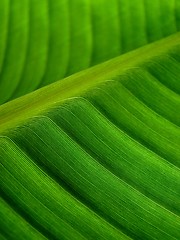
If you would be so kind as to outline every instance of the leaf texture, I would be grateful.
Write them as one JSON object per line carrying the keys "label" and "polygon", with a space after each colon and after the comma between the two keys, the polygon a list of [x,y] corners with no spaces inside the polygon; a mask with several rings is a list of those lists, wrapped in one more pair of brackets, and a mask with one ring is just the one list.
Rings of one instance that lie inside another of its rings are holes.
{"label": "leaf texture", "polygon": [[[1,162],[0,169],[0,183],[2,197],[1,201],[3,212],[9,211],[13,219],[17,219],[23,226],[17,225],[31,239],[136,239],[175,239],[180,239],[180,165],[179,161],[180,155],[179,147],[180,139],[179,118],[177,114],[180,110],[179,55],[180,50],[179,33],[169,38],[107,62],[66,79],[66,83],[60,82],[1,106],[2,118],[1,122],[0,155]],[[10,219],[3,216],[3,236],[12,239],[20,239],[18,230],[13,234],[9,231]],[[15,120],[10,118],[17,110],[20,116]],[[59,93],[66,88],[66,94],[59,98]],[[85,85],[77,87],[81,80]],[[32,100],[41,95],[36,103]],[[26,109],[31,101],[32,106]],[[103,69],[106,69],[103,76]]]}
{"label": "leaf texture", "polygon": [[34,90],[94,65],[141,46],[172,34],[180,30],[180,9],[179,0],[132,0],[113,0],[109,1],[105,0],[73,0],[69,1],[65,0],[43,0],[40,2],[33,0],[13,0],[12,3],[8,0],[1,0],[0,5],[0,30],[1,34],[0,45],[0,102],[1,104],[30,92]]}

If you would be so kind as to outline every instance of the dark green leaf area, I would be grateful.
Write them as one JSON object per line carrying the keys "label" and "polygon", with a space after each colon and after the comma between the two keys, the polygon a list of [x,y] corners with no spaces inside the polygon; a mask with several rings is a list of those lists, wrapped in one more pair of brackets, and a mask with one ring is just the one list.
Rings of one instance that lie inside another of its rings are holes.
{"label": "dark green leaf area", "polygon": [[[0,239],[4,240],[5,239],[15,239],[13,240],[20,239],[20,240],[27,239],[27,240],[34,239],[45,240],[46,238],[41,234],[26,221],[26,220],[10,207],[5,200],[1,198],[0,201],[0,212],[1,216],[0,221],[0,229],[1,229]],[[1,235],[2,233],[3,235],[2,237]],[[4,239],[3,237],[4,235]]]}
{"label": "dark green leaf area", "polygon": [[[175,239],[179,237],[179,226],[180,222],[179,217],[154,201],[139,188],[136,189],[132,184],[134,179],[138,179],[137,182],[142,183],[142,179],[150,185],[152,185],[151,190],[153,194],[159,191],[159,198],[164,196],[164,201],[166,205],[166,197],[173,192],[172,197],[178,207],[178,193],[179,173],[177,169],[150,153],[146,150],[143,151],[140,145],[141,151],[141,161],[136,160],[139,149],[131,139],[124,141],[123,137],[120,143],[119,150],[129,152],[127,160],[123,160],[125,153],[121,154],[121,162],[119,166],[118,176],[113,173],[116,163],[116,159],[120,162],[117,156],[119,154],[116,150],[116,158],[111,154],[104,148],[105,154],[115,162],[113,164],[109,161],[108,168],[103,165],[94,157],[88,153],[76,142],[71,138],[49,118],[45,117],[41,117],[35,121],[21,131],[21,141],[16,140],[19,145],[24,149],[31,158],[47,167],[53,176],[61,178],[72,188],[76,191],[76,195],[80,195],[83,203],[95,211],[99,215],[117,228],[132,236],[136,239],[150,239],[153,237],[168,239],[170,238]],[[142,167],[145,157],[151,161],[146,168],[144,166],[144,174],[140,171]],[[151,163],[153,159],[157,161],[157,165],[156,173],[159,172],[159,175],[152,175],[155,168]],[[131,150],[134,155],[133,159],[127,144],[131,144]],[[91,110],[86,107],[87,115],[90,115]],[[74,227],[78,229],[78,222],[73,223]],[[166,188],[167,177],[170,190]],[[130,181],[124,179],[128,174]],[[104,134],[110,130],[104,128]],[[169,177],[165,174],[166,170],[169,172]],[[140,168],[135,172],[137,165]],[[112,142],[116,143],[116,137]],[[84,231],[80,227],[79,232]],[[144,184],[141,189],[148,185]],[[125,134],[124,138],[129,139]],[[168,178],[172,177],[171,182]],[[55,204],[51,205],[54,209]],[[28,137],[24,135],[25,131]],[[154,191],[152,189],[155,185]],[[165,195],[167,189],[167,196]],[[65,220],[72,219],[72,217]]]}
{"label": "dark green leaf area", "polygon": [[[68,192],[57,182],[43,171],[34,161],[38,156],[39,160],[46,159],[49,149],[44,146],[47,150],[44,156],[40,152],[39,144],[37,143],[34,149],[37,154],[30,158],[13,142],[7,138],[0,138],[1,144],[0,152],[1,162],[0,169],[1,173],[0,178],[1,186],[1,190],[8,200],[15,210],[16,214],[21,214],[24,220],[30,223],[31,228],[36,228],[36,230],[27,230],[35,232],[33,234],[37,237],[31,237],[27,231],[27,235],[33,239],[39,239],[40,232],[49,239],[127,239],[131,239],[114,227],[101,217],[99,216],[78,200]],[[62,169],[63,171],[63,163],[57,159],[58,153],[52,152],[50,160],[56,171],[55,161],[60,164],[62,164]],[[7,224],[7,219],[6,222],[2,225],[6,234],[8,233],[8,227],[14,227],[12,223]],[[25,145],[27,139],[31,141],[29,137],[23,142]],[[14,237],[14,238],[18,238],[18,231]],[[13,216],[13,209],[9,211]],[[68,158],[64,156],[64,162]],[[28,129],[26,129],[26,133],[28,134]],[[50,125],[47,129],[51,129]],[[62,138],[62,142],[66,139]],[[70,172],[68,176],[72,176]],[[57,145],[53,147],[56,149]],[[67,166],[65,162],[64,167]],[[65,171],[61,173],[64,175]],[[19,224],[20,230],[22,228]],[[61,171],[60,167],[58,171]],[[47,136],[50,141],[51,139]]]}
{"label": "dark green leaf area", "polygon": [[[69,105],[56,110],[50,117],[61,127],[91,155],[104,166],[114,173],[116,175],[129,183],[149,197],[157,201],[176,213],[180,214],[179,201],[179,172],[177,168],[166,160],[153,152],[147,146],[140,144],[141,140],[138,141],[127,134],[123,129],[119,128],[111,122],[109,120],[106,116],[101,113],[90,103],[83,99],[78,99]],[[173,150],[177,152],[176,155],[178,155],[178,144],[173,145]],[[174,132],[174,139],[177,134],[176,128],[171,127]],[[145,137],[150,136],[152,130],[145,134]],[[157,145],[158,139],[151,144]],[[149,128],[146,124],[143,128]],[[131,123],[127,124],[128,127]],[[164,147],[164,141],[162,145]]]}

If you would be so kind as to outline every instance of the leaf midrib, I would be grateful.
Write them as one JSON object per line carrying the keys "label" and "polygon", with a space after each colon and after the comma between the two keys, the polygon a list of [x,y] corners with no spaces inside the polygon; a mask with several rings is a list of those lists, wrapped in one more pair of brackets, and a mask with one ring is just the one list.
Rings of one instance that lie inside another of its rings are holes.
{"label": "leaf midrib", "polygon": [[2,134],[10,129],[15,127],[21,124],[31,117],[39,114],[60,102],[64,102],[66,99],[81,95],[85,92],[97,85],[122,73],[131,68],[135,67],[140,64],[149,60],[149,59],[168,52],[171,49],[180,44],[180,32],[179,32],[166,38],[137,49],[125,54],[103,63],[80,72],[72,75],[64,79],[42,88],[31,93],[26,95],[4,104],[0,106],[0,134]]}

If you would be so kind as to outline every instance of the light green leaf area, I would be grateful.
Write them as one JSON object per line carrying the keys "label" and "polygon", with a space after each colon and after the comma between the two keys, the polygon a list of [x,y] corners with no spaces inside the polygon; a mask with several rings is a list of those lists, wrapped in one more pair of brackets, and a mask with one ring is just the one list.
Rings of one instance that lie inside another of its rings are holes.
{"label": "light green leaf area", "polygon": [[94,0],[50,1],[20,0],[8,1],[0,1],[0,28],[2,36],[0,40],[0,102],[4,103],[0,107],[0,239],[21,240],[27,239],[104,240],[180,240],[180,234],[180,79],[180,26],[179,1],[121,0]]}
{"label": "light green leaf area", "polygon": [[179,0],[92,0],[44,0],[40,1],[32,0],[13,0],[12,3],[8,0],[0,0],[0,31],[1,35],[0,42],[0,104],[23,95],[43,86],[64,78],[74,73],[149,43],[158,40],[174,33],[180,30],[180,7]]}

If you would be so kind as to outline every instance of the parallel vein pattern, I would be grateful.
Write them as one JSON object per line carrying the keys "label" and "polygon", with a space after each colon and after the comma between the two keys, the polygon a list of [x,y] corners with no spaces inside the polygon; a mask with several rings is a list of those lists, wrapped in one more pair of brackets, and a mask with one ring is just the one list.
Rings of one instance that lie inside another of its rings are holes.
{"label": "parallel vein pattern", "polygon": [[[180,71],[178,58],[172,51],[169,55],[163,56],[134,69],[129,70],[124,74],[106,82],[86,93],[82,97],[72,98],[39,116],[33,118],[25,124],[8,133],[8,137],[0,137],[1,176],[0,183],[2,198],[0,202],[3,213],[0,226],[3,236],[12,239],[32,239],[133,239],[141,240],[150,239],[176,240],[180,239],[180,156],[180,130],[179,126],[180,98],[179,94],[180,84],[178,77]],[[17,232],[13,233],[9,230],[9,224],[17,225]],[[7,211],[12,217],[12,223],[4,216]],[[158,67],[159,71],[154,71],[154,67]],[[164,71],[165,75],[160,74]]]}
{"label": "parallel vein pattern", "polygon": [[23,95],[41,87],[63,78],[88,67],[104,61],[141,46],[172,34],[180,30],[180,7],[179,0],[153,0],[98,0],[73,0],[69,1],[65,0],[43,0],[39,2],[32,0],[0,0],[0,30],[1,34],[0,43],[0,104]]}

